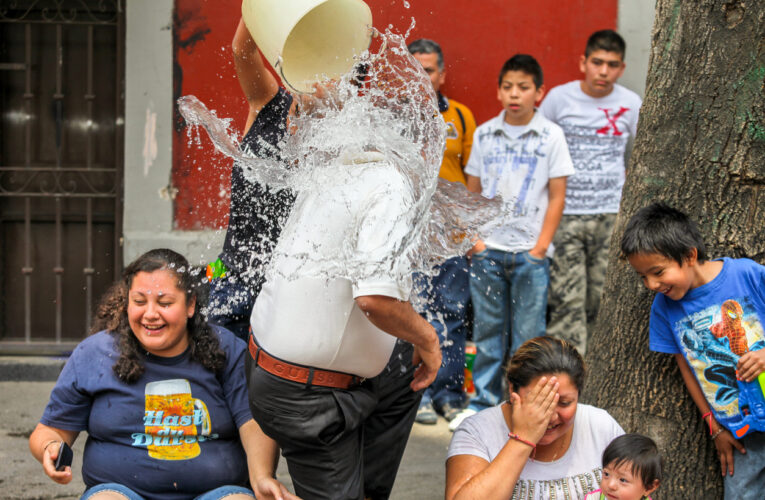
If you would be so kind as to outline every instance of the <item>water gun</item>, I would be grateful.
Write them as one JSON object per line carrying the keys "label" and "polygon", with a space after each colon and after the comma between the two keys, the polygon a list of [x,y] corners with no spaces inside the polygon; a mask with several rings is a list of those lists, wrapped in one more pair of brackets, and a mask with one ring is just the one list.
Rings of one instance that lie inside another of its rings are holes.
{"label": "water gun", "polygon": [[731,421],[728,425],[733,434],[739,439],[751,431],[765,431],[765,372],[762,372],[756,379],[751,382],[747,382],[738,378],[737,373],[737,382],[739,390],[739,407],[741,410],[741,419],[736,421]]}
{"label": "water gun", "polygon": [[206,275],[207,279],[211,281],[215,279],[221,278],[226,276],[227,270],[222,260],[219,257],[217,260],[208,264],[206,268]]}

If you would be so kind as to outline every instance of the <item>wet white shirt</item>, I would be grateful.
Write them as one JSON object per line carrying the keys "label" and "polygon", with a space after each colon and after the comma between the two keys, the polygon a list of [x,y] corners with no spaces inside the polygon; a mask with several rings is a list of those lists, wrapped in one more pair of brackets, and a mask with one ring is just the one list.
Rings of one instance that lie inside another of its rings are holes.
{"label": "wet white shirt", "polygon": [[[572,175],[574,171],[562,129],[536,111],[529,123],[521,129],[506,125],[503,112],[480,126],[475,130],[471,154],[464,173],[480,178],[483,197],[493,198],[498,194],[502,197],[504,210],[502,223],[481,235],[487,247],[508,252],[528,251],[535,246],[540,234],[549,203],[549,179]],[[548,256],[552,256],[553,246],[549,245]]]}
{"label": "wet white shirt", "polygon": [[366,163],[333,165],[316,172],[309,181],[309,188],[299,192],[290,217],[275,248],[265,283],[255,304],[251,318],[252,329],[261,347],[274,356],[293,363],[369,377],[379,374],[388,362],[396,339],[373,325],[355,303],[356,296],[382,295],[406,301],[411,290],[411,272],[404,254],[412,225],[410,210],[414,203],[410,185],[396,169],[372,153]]}

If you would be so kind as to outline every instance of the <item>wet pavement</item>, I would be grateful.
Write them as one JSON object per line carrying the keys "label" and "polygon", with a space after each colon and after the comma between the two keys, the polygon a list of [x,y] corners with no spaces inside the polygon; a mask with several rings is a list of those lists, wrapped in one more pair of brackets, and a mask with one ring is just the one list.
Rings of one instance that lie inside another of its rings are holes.
{"label": "wet pavement", "polygon": [[[74,480],[68,485],[56,485],[44,474],[40,465],[32,456],[28,448],[28,437],[38,421],[54,383],[50,381],[8,381],[7,376],[4,381],[0,381],[0,462],[4,465],[0,469],[0,497],[10,500],[53,499],[77,499],[84,489],[81,477],[80,467],[85,438],[82,434],[75,443]],[[444,420],[440,418],[438,424],[428,426],[415,424],[397,478],[391,498],[395,500],[431,500],[442,499],[444,494],[444,460],[451,435]],[[278,478],[289,486],[290,482],[283,459],[277,473]]]}

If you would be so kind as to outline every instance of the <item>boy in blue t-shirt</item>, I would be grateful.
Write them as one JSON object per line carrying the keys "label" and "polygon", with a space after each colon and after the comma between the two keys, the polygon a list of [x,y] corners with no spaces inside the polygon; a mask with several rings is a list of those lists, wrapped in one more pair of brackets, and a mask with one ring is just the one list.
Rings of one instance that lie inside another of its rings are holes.
{"label": "boy in blue t-shirt", "polygon": [[745,499],[762,497],[765,473],[765,400],[763,393],[765,381],[765,333],[763,329],[765,314],[765,267],[747,259],[707,260],[705,246],[697,226],[684,214],[658,202],[638,211],[628,223],[621,241],[621,251],[649,289],[658,292],[652,306],[650,320],[650,350],[674,354],[689,393],[706,421],[720,458],[725,488],[725,498]]}

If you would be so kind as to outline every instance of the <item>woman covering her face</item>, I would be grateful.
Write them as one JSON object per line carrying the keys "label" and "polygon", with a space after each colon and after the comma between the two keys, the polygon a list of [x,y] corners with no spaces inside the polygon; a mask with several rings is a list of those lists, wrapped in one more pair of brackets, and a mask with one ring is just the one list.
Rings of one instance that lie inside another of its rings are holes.
{"label": "woman covering her face", "polygon": [[30,437],[30,450],[52,480],[66,485],[72,479],[70,466],[57,472],[54,465],[62,442],[72,445],[81,430],[89,434],[82,459],[82,473],[87,489],[82,498],[119,498],[206,499],[252,499],[249,480],[261,499],[286,494],[281,485],[272,478],[278,451],[275,443],[264,435],[250,414],[244,370],[245,344],[227,330],[208,325],[200,311],[196,285],[186,258],[171,250],[160,249],[147,252],[125,268],[123,278],[106,293],[99,307],[94,329],[101,330],[82,341],[72,354],[59,377],[39,424]]}
{"label": "woman covering her face", "polygon": [[510,389],[509,401],[482,411],[466,419],[455,432],[449,447],[446,468],[446,499],[534,499],[557,498],[582,499],[588,493],[598,488],[602,475],[601,454],[612,439],[625,433],[621,427],[606,411],[578,402],[585,376],[585,366],[581,356],[571,344],[552,337],[538,337],[524,342],[509,362],[507,376]]}

